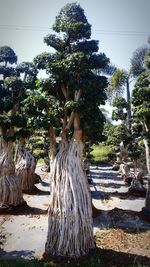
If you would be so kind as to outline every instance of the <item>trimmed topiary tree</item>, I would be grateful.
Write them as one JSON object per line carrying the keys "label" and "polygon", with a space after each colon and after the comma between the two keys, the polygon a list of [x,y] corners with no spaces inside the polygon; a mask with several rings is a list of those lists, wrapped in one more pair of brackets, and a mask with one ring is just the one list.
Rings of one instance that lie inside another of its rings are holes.
{"label": "trimmed topiary tree", "polygon": [[[146,153],[146,162],[147,166],[148,174],[150,174],[150,50],[149,48],[145,57],[145,67],[142,72],[139,76],[137,80],[133,91],[132,98],[132,102],[134,106],[134,117],[138,119],[142,123],[143,127],[143,129],[142,136],[144,141]],[[146,202],[145,206],[149,211],[150,214],[150,190],[149,185],[150,187],[150,182],[148,182],[148,188],[146,198]]]}
{"label": "trimmed topiary tree", "polygon": [[[48,84],[44,83],[43,88],[48,94],[54,97],[57,104],[62,110],[61,118],[57,123],[57,129],[55,128],[56,116],[53,121],[50,116],[50,126],[49,131],[51,150],[51,169],[50,173],[51,185],[51,190],[49,210],[48,232],[45,250],[46,254],[53,256],[74,257],[80,257],[86,254],[95,247],[92,225],[92,206],[91,197],[86,177],[82,167],[82,153],[85,140],[94,140],[102,137],[102,130],[104,122],[104,117],[99,108],[100,104],[104,104],[106,98],[105,89],[107,86],[107,80],[105,76],[95,74],[95,70],[105,68],[109,61],[105,54],[98,53],[98,41],[90,40],[91,32],[91,26],[88,22],[83,10],[77,3],[69,4],[62,8],[53,25],[53,30],[57,33],[46,36],[44,40],[48,45],[54,48],[56,52],[53,54],[42,54],[36,57],[34,61],[37,67],[45,69],[50,76]],[[59,134],[60,141],[58,147],[56,145],[57,135]]]}
{"label": "trimmed topiary tree", "polygon": [[[17,132],[18,145],[16,153],[15,161],[16,165],[16,175],[20,181],[21,182],[22,190],[25,192],[29,192],[33,191],[35,182],[36,182],[35,175],[36,161],[34,157],[29,150],[26,149],[26,138],[30,137],[32,131],[32,127],[30,122],[30,118],[26,112],[25,104],[27,100],[21,102],[18,108],[19,111],[26,120],[27,122],[26,126],[22,129]],[[35,88],[35,82],[37,71],[33,63],[27,62],[22,62],[16,67],[18,75],[22,76],[22,79],[23,85],[25,89],[26,95],[26,100],[30,91],[32,92]],[[29,126],[30,126],[30,131],[25,127]],[[32,113],[32,107],[31,109],[31,115]]]}
{"label": "trimmed topiary tree", "polygon": [[0,83],[0,207],[12,207],[16,206],[21,205],[26,202],[23,200],[21,185],[18,179],[15,175],[14,152],[13,142],[15,141],[15,127],[22,127],[23,121],[21,116],[17,113],[18,107],[19,102],[23,99],[24,95],[24,89],[22,81],[18,79],[16,69],[13,67],[11,67],[7,64],[13,64],[17,62],[17,57],[14,52],[10,47],[5,46],[0,48],[0,60],[1,64],[0,69],[1,78]]}

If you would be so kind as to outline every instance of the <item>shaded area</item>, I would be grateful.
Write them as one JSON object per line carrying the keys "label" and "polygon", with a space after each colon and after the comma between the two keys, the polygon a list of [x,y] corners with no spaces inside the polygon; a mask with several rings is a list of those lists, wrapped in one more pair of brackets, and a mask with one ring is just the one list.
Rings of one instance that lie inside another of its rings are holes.
{"label": "shaded area", "polygon": [[99,256],[101,256],[103,261],[105,265],[103,266],[113,267],[123,267],[130,266],[130,267],[133,265],[138,267],[140,263],[142,265],[146,265],[150,266],[150,257],[143,256],[139,256],[135,254],[134,254],[119,252],[109,249],[99,249],[97,253],[99,253]]}
{"label": "shaded area", "polygon": [[[23,191],[24,194],[33,195],[50,195],[50,192],[48,191],[44,191],[40,189],[35,186],[34,186],[33,190],[31,192],[25,191]],[[48,183],[44,183],[44,186],[47,186]],[[43,181],[42,184],[43,186]]]}
{"label": "shaded area", "polygon": [[130,229],[134,230],[135,232],[145,230],[150,230],[150,217],[148,221],[148,217],[144,216],[143,212],[142,211],[140,212],[129,210],[124,210],[116,208],[112,209],[113,210],[108,211],[108,215],[111,219],[111,223],[110,227],[117,228],[126,229],[127,231]]}
{"label": "shaded area", "polygon": [[47,214],[47,210],[42,209],[34,207],[29,206],[26,204],[18,206],[15,207],[3,208],[0,209],[0,215],[25,215],[29,214],[33,215],[40,214],[38,215],[43,214]]}
{"label": "shaded area", "polygon": [[93,199],[106,199],[108,200],[112,198],[110,197],[116,197],[120,199],[125,199],[130,198],[128,199],[132,200],[130,199],[135,200],[135,198],[141,199],[139,198],[142,198],[140,197],[145,198],[146,194],[146,192],[140,191],[140,192],[138,191],[133,193],[131,192],[120,192],[116,191],[112,192],[109,191],[105,192],[104,191],[95,189],[96,192],[93,192],[92,190],[91,194]]}
{"label": "shaded area", "polygon": [[[149,266],[150,262],[150,258],[146,256],[139,256],[135,254],[130,253],[118,252],[110,249],[106,249],[96,248],[95,250],[90,252],[86,257],[83,257],[79,259],[72,259],[57,257],[51,257],[47,255],[44,253],[43,255],[42,262],[48,262],[56,264],[56,266],[67,266],[70,267],[81,266],[106,267],[128,267],[135,266],[139,267],[139,265],[144,265]],[[69,263],[69,264],[66,263],[70,262]]]}
{"label": "shaded area", "polygon": [[33,251],[27,250],[16,250],[9,252],[7,252],[2,249],[0,251],[0,258],[3,259],[16,259],[20,258],[27,259],[31,258],[29,259],[34,259],[34,255],[35,253],[33,249]]}

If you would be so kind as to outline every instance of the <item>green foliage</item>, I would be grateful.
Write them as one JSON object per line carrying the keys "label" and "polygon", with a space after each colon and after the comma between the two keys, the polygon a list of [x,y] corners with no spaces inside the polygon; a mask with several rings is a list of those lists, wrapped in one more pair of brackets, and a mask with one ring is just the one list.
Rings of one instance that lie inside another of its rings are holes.
{"label": "green foliage", "polygon": [[112,115],[112,119],[117,121],[120,120],[125,121],[127,116],[128,103],[126,101],[123,97],[118,96],[116,97],[115,97],[113,101],[112,106],[115,107],[115,110],[113,110]]}
{"label": "green foliage", "polygon": [[93,155],[92,162],[97,163],[106,163],[110,162],[111,158],[111,157],[113,154],[113,148],[112,150],[111,146],[100,144],[98,145],[93,145],[92,147],[93,151],[91,153],[92,157]]}
{"label": "green foliage", "polygon": [[137,79],[137,81],[133,90],[132,95],[132,102],[135,107],[143,105],[145,107],[146,107],[145,104],[149,104],[150,100],[150,86],[149,88],[150,80],[150,70],[146,70],[148,71],[144,71]]}
{"label": "green foliage", "polygon": [[78,105],[78,102],[76,101],[70,100],[72,101],[67,101],[65,105],[68,109],[68,110],[72,111],[77,109]]}
{"label": "green foliage", "polygon": [[[83,10],[78,3],[69,3],[62,8],[56,18],[53,29],[57,34],[49,34],[44,38],[44,42],[55,49],[55,53],[43,53],[34,57],[34,63],[38,69],[45,69],[46,73],[49,74],[49,78],[38,81],[35,98],[40,97],[38,92],[39,88],[43,98],[45,98],[48,102],[48,107],[41,112],[39,108],[35,112],[35,105],[28,100],[28,105],[32,106],[34,114],[37,118],[35,124],[41,127],[39,122],[42,122],[44,127],[53,126],[60,130],[62,127],[62,121],[66,115],[68,120],[72,110],[76,110],[81,118],[81,126],[84,131],[86,136],[86,140],[91,140],[92,143],[103,139],[102,132],[105,118],[99,108],[100,104],[105,104],[106,96],[105,90],[108,84],[106,77],[98,74],[96,74],[96,70],[106,68],[109,63],[109,60],[104,53],[98,53],[98,40],[90,40],[91,32],[91,26],[88,22]],[[81,96],[77,101],[75,98],[75,94],[81,90]],[[70,135],[73,133],[71,128]],[[46,120],[49,121],[47,125]],[[92,116],[95,120],[91,119]],[[52,98],[55,101],[51,101]]]}
{"label": "green foliage", "polygon": [[136,83],[133,90],[132,97],[132,102],[134,107],[133,111],[135,112],[133,114],[135,119],[141,120],[144,126],[146,131],[149,130],[150,132],[150,65],[149,63],[150,59],[149,55],[150,51],[150,48],[147,52],[145,59],[146,66],[145,71],[142,72],[137,79]]}
{"label": "green foliage", "polygon": [[140,120],[134,118],[133,120],[132,118],[132,127],[131,131],[132,129],[132,134],[134,138],[141,137],[143,137],[143,126]]}
{"label": "green foliage", "polygon": [[4,76],[4,77],[8,77],[17,75],[17,73],[16,69],[12,68],[13,67],[0,66],[0,74]]}
{"label": "green foliage", "polygon": [[132,74],[133,77],[136,77],[142,73],[144,69],[144,58],[147,52],[148,48],[147,46],[142,46],[144,47],[141,47],[135,50],[135,53],[134,51],[133,56],[131,60],[131,66],[130,70]]}
{"label": "green foliage", "polygon": [[117,96],[113,101],[112,105],[114,106],[112,107],[115,107],[119,109],[127,108],[128,106],[127,102],[126,101],[123,97],[119,96]]}
{"label": "green foliage", "polygon": [[[6,63],[12,64],[17,62],[17,58],[14,52],[11,48],[7,47],[0,47],[0,60],[3,64],[0,68],[1,77],[0,82],[0,113],[1,111],[0,120],[0,126],[3,132],[3,137],[7,142],[11,139],[13,142],[17,138],[21,137],[21,133],[23,137],[28,137],[30,132],[27,127],[29,123],[30,119],[25,111],[25,100],[28,96],[29,92],[35,88],[35,80],[37,71],[33,63],[28,62],[24,62],[15,67],[8,67]],[[14,134],[11,138],[9,135],[9,129],[12,127]],[[24,74],[24,78],[22,75],[20,74]]]}
{"label": "green foliage", "polygon": [[26,75],[36,76],[37,73],[37,69],[36,69],[34,64],[30,62],[24,62],[20,63],[19,65],[17,65],[16,69],[19,75],[22,73],[24,73]]}
{"label": "green foliage", "polygon": [[140,158],[141,154],[141,151],[139,150],[134,150],[136,151],[129,152],[129,157],[132,159],[136,159]]}
{"label": "green foliage", "polygon": [[59,14],[56,18],[55,22],[53,26],[53,30],[57,32],[57,33],[62,32],[63,32],[66,34],[65,38],[68,38],[72,41],[76,41],[76,40],[84,38],[89,39],[91,34],[91,26],[88,22],[85,15],[84,16],[84,11],[80,6],[75,3],[70,3],[65,6],[65,7],[61,9]]}
{"label": "green foliage", "polygon": [[46,69],[47,65],[47,64],[49,61],[50,59],[51,61],[52,55],[50,53],[44,52],[36,56],[33,60],[34,63],[37,68],[37,69],[41,70],[42,69]]}
{"label": "green foliage", "polygon": [[50,144],[50,140],[49,140],[47,132],[45,131],[37,130],[39,131],[34,131],[27,144],[30,151],[32,151],[32,153],[36,159],[37,160],[42,159],[46,157],[48,157],[48,153]]}
{"label": "green foliage", "polygon": [[130,143],[132,137],[130,133],[126,127],[125,124],[113,125],[109,123],[106,123],[104,129],[104,134],[107,138],[107,141],[106,139],[105,144],[109,145],[114,148],[112,149],[114,150],[118,150],[121,141],[123,142],[125,146]]}
{"label": "green foliage", "polygon": [[34,92],[30,92],[29,96],[25,99],[23,103],[24,109],[24,113],[31,118],[28,121],[28,127],[32,127],[34,130],[39,129],[48,129],[50,126],[59,127],[60,120],[62,112],[61,108],[56,100],[56,98],[41,91],[41,87]]}
{"label": "green foliage", "polygon": [[116,69],[116,70],[113,74],[110,80],[107,90],[108,97],[110,97],[110,99],[113,95],[116,96],[122,95],[124,91],[124,87],[126,84],[127,78],[128,80],[128,75],[126,71],[120,69]]}
{"label": "green foliage", "polygon": [[146,54],[144,62],[146,67],[148,68],[146,69],[150,69],[150,49],[148,49]]}
{"label": "green foliage", "polygon": [[13,64],[17,62],[17,57],[15,53],[11,47],[7,46],[4,46],[0,47],[0,62],[8,63]]}

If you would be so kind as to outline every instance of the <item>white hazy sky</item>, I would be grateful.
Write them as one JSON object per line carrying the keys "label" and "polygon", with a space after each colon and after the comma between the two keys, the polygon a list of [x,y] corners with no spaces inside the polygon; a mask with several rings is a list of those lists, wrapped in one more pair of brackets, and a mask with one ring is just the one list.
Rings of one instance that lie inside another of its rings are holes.
{"label": "white hazy sky", "polygon": [[[113,64],[120,68],[128,70],[130,65],[130,59],[135,49],[147,43],[148,37],[150,34],[150,0],[80,0],[76,2],[79,3],[84,10],[88,20],[92,27],[92,38],[98,40],[99,40],[99,48],[100,52],[104,52],[110,59]],[[18,63],[24,61],[31,61],[38,54],[45,51],[50,51],[48,47],[43,42],[43,37],[50,33],[56,16],[62,7],[67,3],[75,1],[57,0],[0,0],[0,46],[7,45],[13,48],[18,57]]]}
{"label": "white hazy sky", "polygon": [[[150,35],[150,0],[80,0],[76,2],[79,3],[85,11],[88,20],[92,26],[92,38],[99,40],[100,51],[106,53],[110,60],[119,67],[122,68],[128,69],[130,64],[130,59],[134,50],[139,47],[147,43],[148,36]],[[47,34],[51,32],[51,28],[56,16],[60,10],[65,4],[74,1],[56,0],[0,0],[0,46],[5,45],[11,46],[18,56],[18,62],[25,61],[31,61],[36,54],[45,51],[49,51],[49,48],[43,42],[43,37]]]}

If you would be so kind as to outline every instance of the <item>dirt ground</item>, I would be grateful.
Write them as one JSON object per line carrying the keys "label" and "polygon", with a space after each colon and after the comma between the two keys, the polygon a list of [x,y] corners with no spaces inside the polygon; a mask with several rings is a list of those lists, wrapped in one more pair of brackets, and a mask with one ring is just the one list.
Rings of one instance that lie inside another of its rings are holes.
{"label": "dirt ground", "polygon": [[[100,209],[100,216],[94,219],[95,226],[94,231],[96,238],[97,247],[101,249],[106,262],[112,266],[117,266],[126,266],[137,263],[145,264],[150,267],[150,217],[143,215],[142,209],[145,204],[145,196],[138,194],[133,195],[128,192],[128,186],[123,181],[118,172],[112,170],[112,167],[107,165],[101,165],[103,166],[91,167],[90,176],[92,178],[93,182],[91,186],[92,195],[94,206]],[[145,178],[144,184],[147,189],[147,181]]]}
{"label": "dirt ground", "polygon": [[[97,248],[101,250],[102,257],[106,258],[106,261],[111,261],[112,266],[114,261],[125,261],[131,263],[137,262],[150,266],[150,218],[144,217],[141,211],[145,204],[145,196],[135,196],[128,194],[128,187],[123,181],[116,171],[113,171],[111,165],[100,165],[98,166],[91,166],[89,175],[92,180],[90,186],[93,205],[96,209],[93,213],[93,230],[96,240]],[[47,210],[49,201],[49,175],[41,170],[42,165],[38,165],[36,172],[41,176],[42,182],[36,185],[38,189],[32,194],[24,194],[24,198],[27,202],[27,206],[21,207],[15,210],[3,211],[0,212],[0,259],[11,258],[20,258],[31,259],[36,258],[41,259],[43,255],[47,232],[48,216]],[[145,181],[145,188],[146,186],[146,179]]]}

